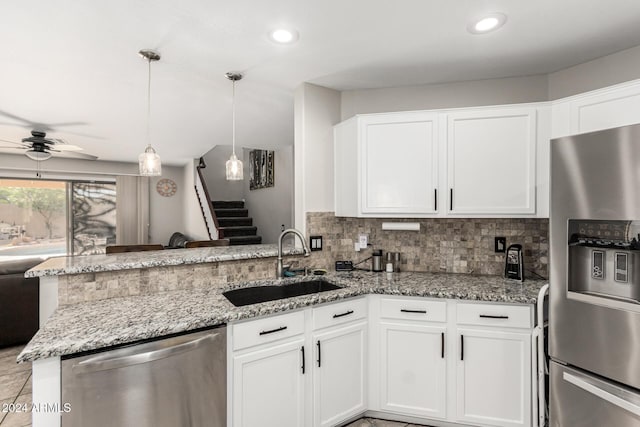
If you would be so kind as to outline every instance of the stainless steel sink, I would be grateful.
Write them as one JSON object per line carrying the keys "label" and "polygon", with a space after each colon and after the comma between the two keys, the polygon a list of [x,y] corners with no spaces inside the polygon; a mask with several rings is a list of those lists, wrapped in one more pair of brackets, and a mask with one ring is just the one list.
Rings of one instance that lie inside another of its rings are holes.
{"label": "stainless steel sink", "polygon": [[269,285],[241,288],[236,289],[224,292],[223,294],[233,305],[237,307],[264,302],[305,295],[333,290],[342,288],[341,287],[321,280],[310,280],[307,281],[284,285]]}

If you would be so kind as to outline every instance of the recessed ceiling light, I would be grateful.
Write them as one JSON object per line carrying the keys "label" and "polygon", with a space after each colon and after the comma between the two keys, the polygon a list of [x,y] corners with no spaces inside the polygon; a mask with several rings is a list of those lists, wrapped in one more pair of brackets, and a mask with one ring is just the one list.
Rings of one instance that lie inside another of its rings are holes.
{"label": "recessed ceiling light", "polygon": [[485,16],[471,23],[467,27],[468,31],[474,34],[484,34],[496,30],[501,27],[505,24],[507,18],[505,14],[499,13],[493,13]]}
{"label": "recessed ceiling light", "polygon": [[275,42],[282,44],[289,44],[294,42],[298,40],[298,35],[297,31],[289,29],[280,28],[272,31],[269,34],[270,39]]}

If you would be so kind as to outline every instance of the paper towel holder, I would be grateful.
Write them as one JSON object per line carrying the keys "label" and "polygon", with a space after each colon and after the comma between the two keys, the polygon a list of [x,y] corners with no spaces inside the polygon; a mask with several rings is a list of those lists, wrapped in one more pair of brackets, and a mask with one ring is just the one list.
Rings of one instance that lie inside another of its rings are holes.
{"label": "paper towel holder", "polygon": [[420,231],[420,222],[382,222],[382,230],[397,231]]}

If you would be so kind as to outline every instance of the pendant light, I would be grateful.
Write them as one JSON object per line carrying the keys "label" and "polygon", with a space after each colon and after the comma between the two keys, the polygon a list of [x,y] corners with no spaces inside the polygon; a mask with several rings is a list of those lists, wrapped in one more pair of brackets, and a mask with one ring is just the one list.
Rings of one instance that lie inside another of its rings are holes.
{"label": "pendant light", "polygon": [[243,163],[237,157],[235,153],[235,85],[237,81],[242,79],[242,74],[229,72],[225,74],[226,78],[232,81],[233,88],[232,93],[232,154],[230,158],[226,163],[226,180],[243,180]]}
{"label": "pendant light", "polygon": [[161,58],[159,53],[149,49],[139,50],[139,54],[148,61],[148,82],[147,113],[147,128],[146,132],[147,136],[147,145],[144,152],[140,154],[138,158],[139,162],[139,174],[142,176],[157,176],[161,175],[161,161],[159,156],[151,145],[150,130],[150,122],[151,90],[151,61],[157,61]]}

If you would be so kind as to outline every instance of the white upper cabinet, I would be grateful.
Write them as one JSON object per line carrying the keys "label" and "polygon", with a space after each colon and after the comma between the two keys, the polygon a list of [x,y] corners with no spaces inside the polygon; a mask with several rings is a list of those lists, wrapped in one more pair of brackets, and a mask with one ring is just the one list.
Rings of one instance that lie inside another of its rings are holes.
{"label": "white upper cabinet", "polygon": [[553,138],[559,137],[640,123],[640,81],[634,81],[582,94],[554,102],[553,111]]}
{"label": "white upper cabinet", "polygon": [[[549,132],[548,107],[535,105],[526,107],[487,107],[468,109],[360,115],[339,124],[335,128],[334,152],[335,158],[335,211],[337,216],[362,217],[428,217],[447,216],[468,217],[497,216],[501,217],[534,216],[548,216],[548,150]],[[537,155],[542,160],[536,163]]]}
{"label": "white upper cabinet", "polygon": [[435,213],[437,209],[438,151],[437,140],[437,114],[419,113],[404,113],[389,115],[376,115],[364,117],[359,121],[360,147],[362,155],[361,171],[362,189],[362,214],[420,214]]}
{"label": "white upper cabinet", "polygon": [[335,207],[337,216],[386,217],[408,217],[432,216],[438,211],[438,117],[437,113],[409,112],[358,116],[336,126],[335,133]]}
{"label": "white upper cabinet", "polygon": [[461,111],[448,114],[447,148],[448,184],[448,209],[450,214],[495,214],[499,215],[510,214],[519,215],[536,213],[536,110],[532,108],[507,108],[509,109],[491,110]]}

